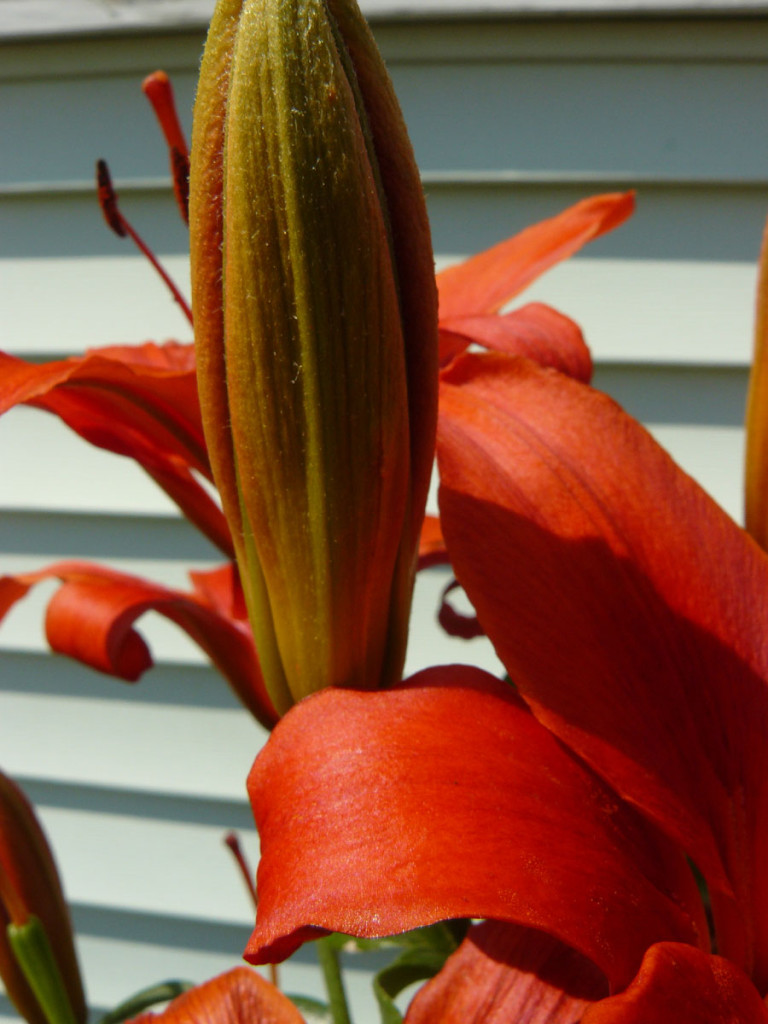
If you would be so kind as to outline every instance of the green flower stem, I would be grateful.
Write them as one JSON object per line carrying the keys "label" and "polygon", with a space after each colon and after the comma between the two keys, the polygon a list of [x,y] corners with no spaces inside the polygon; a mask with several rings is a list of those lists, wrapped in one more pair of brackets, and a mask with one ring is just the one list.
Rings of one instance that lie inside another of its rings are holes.
{"label": "green flower stem", "polygon": [[316,941],[317,954],[320,966],[322,970],[331,1013],[334,1024],[351,1024],[351,1019],[349,1011],[340,968],[339,952],[333,941],[333,936]]}
{"label": "green flower stem", "polygon": [[7,935],[14,954],[49,1024],[77,1024],[63,981],[44,927],[37,917],[31,915],[23,925],[11,923],[7,926]]}

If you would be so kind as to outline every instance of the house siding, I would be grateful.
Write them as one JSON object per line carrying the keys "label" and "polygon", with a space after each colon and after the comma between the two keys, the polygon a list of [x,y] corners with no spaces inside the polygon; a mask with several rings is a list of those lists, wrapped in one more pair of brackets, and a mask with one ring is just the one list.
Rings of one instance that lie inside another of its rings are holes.
{"label": "house siding", "polygon": [[[650,13],[645,18],[376,20],[375,30],[399,91],[424,179],[439,266],[470,254],[592,192],[636,188],[639,208],[633,221],[536,283],[524,297],[549,302],[581,322],[597,360],[597,382],[638,415],[733,515],[740,516],[742,419],[750,346],[756,258],[768,203],[768,138],[761,129],[768,90],[768,20],[762,17],[663,18]],[[220,842],[228,828],[240,829],[255,860],[258,850],[244,796],[244,777],[264,737],[195,650],[173,627],[149,614],[145,630],[158,662],[139,685],[127,686],[47,654],[41,622],[50,587],[43,587],[12,611],[0,632],[1,766],[20,780],[38,806],[57,850],[74,913],[92,1006],[105,1009],[143,985],[170,975],[200,980],[236,962],[252,916],[240,882]],[[173,32],[150,32],[0,42],[0,347],[28,358],[46,360],[98,345],[191,337],[188,325],[143,260],[104,227],[90,180],[95,158],[108,159],[124,211],[187,291],[187,239],[171,199],[164,146],[138,86],[145,73],[162,66],[172,75],[187,128],[203,39],[201,30]],[[216,555],[133,464],[89,448],[44,413],[20,408],[0,420],[0,572],[20,572],[64,557],[92,559],[181,586],[188,568],[214,565]],[[444,574],[431,570],[420,579],[408,668],[467,658],[494,666],[487,644],[445,640],[432,620]],[[286,989],[320,992],[310,947],[283,970]],[[365,970],[352,969],[358,1024],[377,1020]]]}

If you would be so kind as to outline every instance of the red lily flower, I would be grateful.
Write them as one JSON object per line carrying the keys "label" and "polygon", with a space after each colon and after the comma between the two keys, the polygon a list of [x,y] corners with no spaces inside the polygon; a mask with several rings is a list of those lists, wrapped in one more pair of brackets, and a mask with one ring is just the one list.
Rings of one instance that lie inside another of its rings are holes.
{"label": "red lily flower", "polygon": [[0,578],[0,618],[35,584],[47,578],[58,578],[62,584],[47,606],[46,635],[52,650],[76,659],[94,669],[127,681],[136,681],[153,663],[147,645],[133,626],[138,617],[152,609],[178,625],[201,647],[244,705],[267,729],[272,727],[278,718],[266,692],[234,568],[230,565],[208,572],[190,572],[193,589],[187,593],[86,562],[61,562],[33,572]]}
{"label": "red lily flower", "polygon": [[[550,366],[588,384],[592,375],[591,355],[578,325],[558,311],[541,303],[531,303],[508,313],[499,312],[544,272],[577,252],[582,246],[621,225],[634,211],[634,193],[611,193],[588,198],[457,265],[438,273],[440,361],[443,367],[472,344],[513,355],[527,356],[543,366]],[[421,533],[420,568],[447,562],[448,558],[438,519],[428,515]]]}
{"label": "red lily flower", "polygon": [[56,414],[73,430],[93,445],[134,459],[172,498],[186,517],[228,557],[233,557],[232,541],[222,512],[193,474],[211,481],[211,472],[203,436],[192,346],[169,342],[163,345],[117,346],[87,351],[85,355],[37,365],[0,352],[0,415],[21,402]]}
{"label": "red lily flower", "polygon": [[[202,431],[192,347],[173,342],[104,348],[75,357],[35,366],[0,352],[0,414],[20,402],[53,413],[87,441],[106,450],[133,458],[169,495],[193,524],[228,557],[233,557],[231,535],[221,510],[197,477],[210,480],[211,474]],[[184,593],[101,567],[80,563],[62,563],[38,572],[0,578],[0,618],[36,583],[45,578],[60,578],[64,584],[48,605],[45,628],[52,648],[103,672],[133,682],[153,663],[145,644],[133,628],[134,620],[152,608],[174,621],[197,642],[223,674],[241,701],[262,724],[270,727],[277,718],[266,693],[246,617],[237,575],[231,564],[210,574],[192,573],[192,593]]]}
{"label": "red lily flower", "polygon": [[633,193],[613,193],[588,198],[567,209],[557,216],[531,226],[511,238],[476,255],[463,263],[444,270],[437,277],[439,297],[440,354],[442,366],[473,343],[490,349],[528,357],[545,366],[551,366],[588,383],[592,374],[591,356],[577,324],[552,308],[540,303],[532,303],[512,312],[500,315],[499,311],[544,272],[575,253],[585,244],[622,224],[634,210]]}
{"label": "red lily flower", "polygon": [[[164,489],[188,519],[229,559],[235,558],[231,530],[218,505],[197,477],[211,481],[211,470],[202,430],[193,346],[170,342],[94,349],[81,356],[37,365],[0,352],[0,414],[22,402],[55,414],[84,439],[101,448],[133,458]],[[441,351],[443,362],[471,343],[530,355],[583,379],[592,371],[589,355],[577,325],[550,308],[534,303],[512,314],[499,315],[497,310],[542,272],[625,219],[632,212],[633,198],[629,194],[600,196],[585,201],[466,262],[437,275],[441,307]],[[100,623],[95,635],[109,636],[108,650],[121,649],[124,630],[130,628],[131,643],[142,643],[132,627],[136,617],[149,607],[169,607],[180,601],[196,609],[199,593],[183,595],[137,579],[126,584],[126,576],[90,565],[83,571],[99,580],[88,601],[80,601],[84,585],[67,582],[64,594],[50,603],[45,627],[57,650],[120,678],[136,678],[151,662],[145,645],[130,674],[120,667],[120,658],[89,641],[96,617]],[[265,694],[256,655],[247,667],[242,657],[235,671],[225,671],[237,694],[262,723],[271,725],[276,714]],[[0,618],[39,578],[60,576],[59,565],[44,572],[0,579]],[[448,559],[437,518],[427,516],[421,535],[420,567]],[[215,610],[239,636],[247,629],[238,574],[231,568],[221,572],[230,582],[229,605],[239,608],[232,617],[222,605]],[[209,637],[195,610],[196,626],[190,633],[209,654],[219,646],[220,621]],[[165,119],[171,101],[166,78],[150,76],[148,93],[159,92]],[[165,130],[172,153],[181,152],[182,137],[174,116]],[[118,618],[124,614],[126,585],[136,596],[129,628]],[[127,223],[117,209],[114,193],[110,190],[104,204],[124,228]],[[117,590],[110,596],[110,579]],[[242,640],[235,645],[242,656]]]}
{"label": "red lily flower", "polygon": [[[246,956],[254,962],[282,957],[321,928],[371,936],[453,917],[482,917],[496,923],[469,936],[446,969],[413,1003],[408,1023],[517,1019],[522,1005],[538,1007],[530,1021],[768,1021],[762,998],[768,988],[768,890],[764,870],[768,815],[768,654],[764,626],[768,586],[768,558],[613,401],[577,381],[518,357],[464,354],[442,372],[438,442],[441,520],[453,566],[518,691],[468,667],[435,668],[388,694],[322,693],[286,717],[255,764],[248,784],[262,843],[259,916]],[[716,958],[688,861],[694,862],[708,886]]]}
{"label": "red lily flower", "polygon": [[198,1024],[201,1020],[209,1024],[304,1024],[303,1018],[292,1002],[270,983],[250,969],[243,967],[238,967],[184,993],[172,1001],[165,1010],[159,1013],[147,1013],[133,1019],[129,1024]]}

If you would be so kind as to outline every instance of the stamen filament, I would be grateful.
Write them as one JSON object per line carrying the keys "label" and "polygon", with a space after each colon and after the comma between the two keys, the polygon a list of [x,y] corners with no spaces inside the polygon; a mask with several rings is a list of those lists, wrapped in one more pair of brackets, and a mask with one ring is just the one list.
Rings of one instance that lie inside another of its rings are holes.
{"label": "stamen filament", "polygon": [[[234,832],[229,832],[223,840],[232,853],[239,868],[252,901],[254,909],[258,910],[258,897],[256,887],[253,881],[254,875],[252,869],[249,865],[240,844],[238,835]],[[271,983],[278,989],[279,981],[277,965],[268,964]]]}
{"label": "stamen filament", "polygon": [[192,313],[189,305],[172,279],[146,244],[119,210],[117,196],[113,186],[108,167],[104,160],[99,160],[96,165],[98,200],[107,225],[120,237],[130,237],[139,250],[148,260],[164,282],[187,319],[192,325]]}
{"label": "stamen filament", "polygon": [[258,908],[258,898],[256,889],[253,879],[253,874],[243,852],[240,844],[238,835],[234,832],[230,832],[224,837],[224,842],[231,852],[237,864],[246,886],[252,901],[255,910]]}

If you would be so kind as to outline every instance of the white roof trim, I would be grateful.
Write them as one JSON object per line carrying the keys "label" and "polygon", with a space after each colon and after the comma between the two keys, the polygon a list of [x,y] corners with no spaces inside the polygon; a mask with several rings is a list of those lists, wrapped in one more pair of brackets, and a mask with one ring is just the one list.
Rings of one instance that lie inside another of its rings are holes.
{"label": "white roof trim", "polygon": [[[42,38],[64,35],[131,33],[152,30],[168,30],[201,29],[206,25],[216,0],[0,0],[0,39]],[[361,8],[371,20],[390,19],[457,18],[564,16],[597,16],[604,17],[668,15],[711,16],[768,15],[768,0],[361,0]]]}

